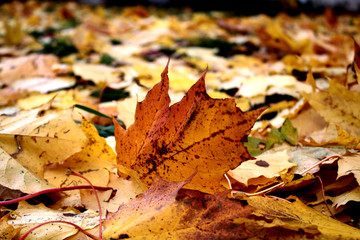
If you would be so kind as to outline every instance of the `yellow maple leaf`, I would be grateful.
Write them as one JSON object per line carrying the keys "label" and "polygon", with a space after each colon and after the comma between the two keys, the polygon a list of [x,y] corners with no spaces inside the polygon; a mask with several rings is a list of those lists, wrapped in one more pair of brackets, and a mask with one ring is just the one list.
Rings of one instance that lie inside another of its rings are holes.
{"label": "yellow maple leaf", "polygon": [[350,91],[346,88],[340,84],[334,81],[330,80],[330,86],[327,91],[317,92],[309,94],[303,93],[303,96],[307,99],[310,104],[327,122],[336,124],[353,136],[360,137],[360,93]]}

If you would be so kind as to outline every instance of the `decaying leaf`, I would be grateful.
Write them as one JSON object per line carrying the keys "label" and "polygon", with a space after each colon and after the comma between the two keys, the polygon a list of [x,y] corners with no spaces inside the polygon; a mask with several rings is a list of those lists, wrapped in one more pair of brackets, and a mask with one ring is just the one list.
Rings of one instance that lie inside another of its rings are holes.
{"label": "decaying leaf", "polygon": [[151,184],[154,177],[158,174],[164,179],[170,181],[181,181],[188,178],[196,171],[198,172],[189,184],[185,187],[211,193],[215,192],[222,188],[219,183],[224,173],[235,167],[241,162],[251,158],[243,144],[258,116],[264,109],[260,109],[245,113],[237,108],[233,99],[213,99],[208,96],[205,89],[204,74],[181,101],[169,107],[170,100],[168,94],[169,80],[167,76],[167,66],[161,75],[162,80],[148,93],[145,100],[137,105],[134,124],[126,131],[116,124],[115,134],[116,138],[116,149],[118,156],[118,163],[137,171],[141,179],[147,184]]}
{"label": "decaying leaf", "polygon": [[8,220],[9,214],[8,214],[4,216],[0,219],[0,239],[7,240],[12,240],[20,229],[19,228],[15,229],[12,225],[8,224]]}
{"label": "decaying leaf", "polygon": [[289,162],[289,156],[286,151],[281,151],[271,154],[265,154],[257,156],[256,160],[249,160],[240,164],[238,167],[233,170],[230,170],[228,173],[231,177],[244,184],[247,186],[249,182],[249,180],[263,176],[270,180],[275,177],[277,177],[286,172],[292,167],[297,165]]}
{"label": "decaying leaf", "polygon": [[[256,208],[252,214],[255,216],[262,218],[267,222],[255,220],[261,226],[265,227],[264,231],[268,228],[279,227],[297,231],[301,229],[306,233],[313,235],[317,235],[321,233],[321,239],[356,239],[360,238],[360,230],[342,223],[315,210],[307,206],[298,199],[291,203],[282,199],[277,199],[266,197],[249,197],[247,200],[249,205]],[[243,223],[244,219],[237,219],[234,223]]]}
{"label": "decaying leaf", "polygon": [[330,80],[330,86],[328,91],[317,92],[310,94],[303,94],[306,99],[308,100],[312,107],[316,109],[319,114],[329,123],[333,123],[339,126],[351,135],[356,137],[360,137],[360,110],[359,105],[360,93],[350,91],[346,88],[340,84],[334,81]]}
{"label": "decaying leaf", "polygon": [[116,239],[120,238],[151,239],[209,239],[216,238],[225,239],[229,238],[244,239],[250,236],[241,225],[236,226],[231,221],[238,216],[248,217],[252,208],[243,206],[240,202],[231,200],[227,198],[227,192],[208,196],[201,200],[194,198],[186,198],[181,201],[175,199],[180,188],[185,184],[190,181],[190,179],[180,182],[174,182],[168,183],[160,179],[156,179],[148,190],[142,195],[125,205],[122,205],[117,213],[111,214],[104,223],[105,228],[104,237]]}
{"label": "decaying leaf", "polygon": [[[16,211],[18,215],[13,214],[14,219],[8,221],[10,225],[17,228],[22,227],[19,234],[21,236],[27,232],[31,228],[41,223],[58,220],[71,222],[80,226],[84,229],[89,229],[93,228],[99,224],[98,214],[92,210],[88,210],[82,213],[75,212],[72,210],[54,210],[45,206],[45,205],[41,203],[37,205],[31,205],[25,202],[20,202],[17,210]],[[73,235],[79,231],[76,228],[70,225],[61,223],[51,223],[34,230],[30,234],[26,239],[48,239],[61,240]]]}

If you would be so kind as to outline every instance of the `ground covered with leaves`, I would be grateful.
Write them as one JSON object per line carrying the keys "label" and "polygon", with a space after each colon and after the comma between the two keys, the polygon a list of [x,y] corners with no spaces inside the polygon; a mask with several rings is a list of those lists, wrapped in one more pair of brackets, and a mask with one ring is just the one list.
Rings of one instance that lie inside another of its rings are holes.
{"label": "ground covered with leaves", "polygon": [[0,8],[0,239],[7,239],[319,239],[360,239],[359,221],[360,181],[360,48],[358,44],[360,25],[359,15],[335,14],[330,8],[320,15],[304,15],[289,16],[283,13],[270,17],[263,14],[245,17],[223,12],[194,12],[189,9],[158,9],[150,7],[92,7],[69,2],[60,4],[30,1],[5,3]]}

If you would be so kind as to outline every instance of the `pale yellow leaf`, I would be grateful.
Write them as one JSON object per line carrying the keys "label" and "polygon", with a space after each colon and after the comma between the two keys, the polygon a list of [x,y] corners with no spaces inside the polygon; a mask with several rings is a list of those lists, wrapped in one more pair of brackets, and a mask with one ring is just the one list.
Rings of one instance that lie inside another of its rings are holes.
{"label": "pale yellow leaf", "polygon": [[24,193],[30,194],[39,191],[50,188],[52,187],[44,180],[39,178],[30,172],[1,148],[0,149],[0,185],[7,188],[14,190],[18,190]]}
{"label": "pale yellow leaf", "polygon": [[360,183],[360,155],[358,154],[354,155],[348,156],[342,156],[338,161],[338,172],[337,179],[341,177],[352,173],[356,179],[359,185]]}
{"label": "pale yellow leaf", "polygon": [[51,109],[51,102],[34,109],[21,111],[12,116],[0,116],[0,146],[9,154],[30,171],[39,177],[43,177],[43,166],[49,163],[60,163],[75,153],[81,151],[85,145],[87,140],[81,128],[73,121],[72,114],[72,109],[60,110],[55,110]]}
{"label": "pale yellow leaf", "polygon": [[356,137],[360,137],[360,93],[350,91],[345,87],[338,83],[334,81],[330,80],[330,86],[328,91],[317,92],[310,94],[303,94],[305,98],[309,101],[310,105],[328,122],[333,123],[339,126],[351,135]]}
{"label": "pale yellow leaf", "polygon": [[10,59],[1,63],[0,66],[1,71],[0,72],[0,82],[8,85],[13,83],[14,81],[33,77],[55,77],[55,74],[52,69],[52,65],[60,63],[57,57],[53,55],[47,55],[39,54],[37,55],[32,55],[20,57],[14,59]]}
{"label": "pale yellow leaf", "polygon": [[[9,220],[8,223],[15,227],[23,227],[20,232],[20,236],[24,234],[31,228],[41,223],[52,221],[58,221],[58,220],[71,222],[78,225],[84,229],[91,229],[99,224],[99,219],[98,214],[94,211],[90,210],[84,211],[86,212],[76,214],[74,211],[62,210],[55,210],[47,207],[41,203],[37,205],[31,205],[23,201],[19,203],[18,209],[16,211],[20,216],[13,214],[15,220]],[[61,223],[51,223],[43,226],[34,230],[26,239],[41,240],[62,240],[77,233],[79,231],[76,228],[70,225]]]}
{"label": "pale yellow leaf", "polygon": [[257,178],[263,176],[270,179],[271,178],[279,176],[282,174],[287,172],[289,168],[297,165],[289,162],[289,156],[286,150],[282,151],[269,154],[263,154],[258,156],[256,160],[248,160],[242,163],[236,168],[234,170],[230,170],[228,173],[231,177],[244,184],[248,186],[248,182],[250,179]]}
{"label": "pale yellow leaf", "polygon": [[[81,127],[88,141],[82,150],[68,158],[60,165],[50,165],[45,168],[44,178],[56,187],[75,185],[89,185],[84,179],[71,175],[69,176],[66,174],[68,169],[80,173],[91,181],[93,185],[106,187],[109,181],[109,176],[110,172],[116,171],[115,167],[116,159],[116,155],[112,148],[108,145],[103,137],[100,137],[95,127],[84,118]],[[85,190],[81,190],[82,195],[80,196],[78,191],[72,191],[67,193],[67,197],[62,199],[58,204],[61,206],[79,206],[83,204],[87,205],[89,208],[93,209],[97,208],[95,197],[92,191]],[[108,193],[102,193],[104,199],[108,200]],[[104,209],[107,203],[102,201]]]}
{"label": "pale yellow leaf", "polygon": [[360,202],[360,187],[356,187],[356,188],[350,191],[345,192],[340,195],[333,198],[333,207],[339,208],[338,207],[346,204],[350,201],[353,201]]}
{"label": "pale yellow leaf", "polygon": [[91,81],[98,85],[106,85],[115,84],[121,82],[122,82],[121,76],[121,72],[117,69],[112,67],[100,64],[91,64],[81,63],[77,63],[73,65],[73,71],[76,76],[79,76],[84,79],[87,80]]}

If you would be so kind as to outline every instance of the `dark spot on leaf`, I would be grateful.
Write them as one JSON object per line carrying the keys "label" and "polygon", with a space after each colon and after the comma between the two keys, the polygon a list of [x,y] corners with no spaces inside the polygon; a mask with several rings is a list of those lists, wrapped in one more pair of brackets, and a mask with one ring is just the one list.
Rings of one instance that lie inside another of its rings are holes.
{"label": "dark spot on leaf", "polygon": [[260,142],[257,146],[258,149],[260,150],[264,150],[266,147],[266,143]]}
{"label": "dark spot on leaf", "polygon": [[265,162],[267,161],[261,160],[259,160],[255,162],[255,164],[261,167],[269,167],[269,163]]}
{"label": "dark spot on leaf", "polygon": [[129,238],[129,235],[127,234],[120,234],[118,239],[125,239]]}
{"label": "dark spot on leaf", "polygon": [[47,111],[43,110],[40,110],[42,111],[39,111],[37,115],[39,116],[37,117],[42,117],[45,113]]}
{"label": "dark spot on leaf", "polygon": [[73,217],[77,215],[73,213],[63,213],[63,216],[69,217]]}

